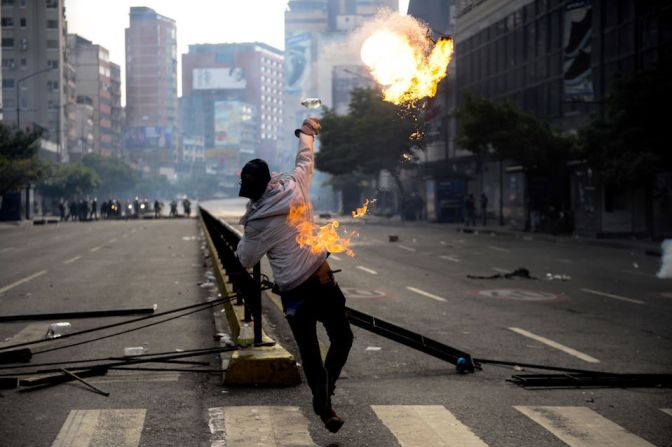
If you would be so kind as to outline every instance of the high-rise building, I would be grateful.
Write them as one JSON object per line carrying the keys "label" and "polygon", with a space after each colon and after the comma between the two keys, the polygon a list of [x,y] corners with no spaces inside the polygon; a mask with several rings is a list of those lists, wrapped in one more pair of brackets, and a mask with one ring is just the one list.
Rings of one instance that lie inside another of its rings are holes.
{"label": "high-rise building", "polygon": [[224,174],[228,179],[225,183],[235,184],[235,177],[242,164],[253,158],[264,158],[272,168],[276,168],[277,150],[281,143],[283,116],[282,109],[284,77],[283,68],[283,51],[262,43],[210,44],[189,45],[189,53],[182,55],[182,96],[181,100],[182,132],[185,138],[201,137],[206,150],[204,154],[208,170]]}
{"label": "high-rise building", "polygon": [[[110,62],[108,50],[76,34],[68,34],[68,47],[69,61],[74,68],[76,75],[75,89],[77,98],[89,98],[94,111],[93,122],[94,135],[93,144],[84,148],[77,146],[77,156],[83,156],[88,152],[108,156],[121,156],[120,141],[121,137],[120,108],[120,77],[119,66]],[[75,136],[77,142],[86,141],[80,136]],[[87,102],[82,100],[77,100],[78,105]],[[80,149],[85,149],[86,152],[79,152]]]}
{"label": "high-rise building", "polygon": [[128,159],[146,172],[159,173],[168,173],[172,170],[176,155],[178,124],[176,24],[173,19],[163,16],[148,7],[131,7],[130,12],[130,26],[126,30],[126,114],[125,155]]}
{"label": "high-rise building", "polygon": [[68,69],[66,61],[66,28],[64,0],[47,0],[41,1],[19,0],[3,0],[1,7],[2,61],[3,123],[23,127],[43,129],[43,139],[53,142],[58,149],[54,159],[67,160],[67,133],[68,123],[74,121],[74,102],[68,103],[68,85],[71,81],[72,72]]}

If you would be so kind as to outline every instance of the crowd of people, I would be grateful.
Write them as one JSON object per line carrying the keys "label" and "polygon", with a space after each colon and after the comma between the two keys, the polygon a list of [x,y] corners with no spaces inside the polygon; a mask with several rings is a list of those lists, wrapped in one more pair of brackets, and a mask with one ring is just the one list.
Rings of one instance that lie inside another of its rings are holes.
{"label": "crowd of people", "polygon": [[[151,204],[148,199],[140,199],[136,196],[135,199],[122,201],[115,199],[109,199],[99,204],[97,198],[91,200],[74,198],[69,200],[61,199],[58,205],[59,216],[61,221],[84,221],[104,219],[135,219],[147,217],[159,218],[163,217],[164,202],[157,199]],[[182,206],[182,215],[178,211],[178,200],[172,200],[169,205],[170,209],[168,216],[172,218],[183,216],[191,217],[191,201],[185,197],[180,201]]]}

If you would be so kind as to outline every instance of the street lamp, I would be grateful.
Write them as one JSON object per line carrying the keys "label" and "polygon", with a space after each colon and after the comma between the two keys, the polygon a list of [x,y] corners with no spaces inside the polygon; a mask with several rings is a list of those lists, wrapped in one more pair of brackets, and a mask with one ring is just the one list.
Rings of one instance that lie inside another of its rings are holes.
{"label": "street lamp", "polygon": [[16,120],[17,128],[20,128],[20,83],[25,80],[29,78],[33,77],[45,72],[50,71],[54,69],[53,67],[49,67],[44,69],[37,71],[17,80],[16,83]]}

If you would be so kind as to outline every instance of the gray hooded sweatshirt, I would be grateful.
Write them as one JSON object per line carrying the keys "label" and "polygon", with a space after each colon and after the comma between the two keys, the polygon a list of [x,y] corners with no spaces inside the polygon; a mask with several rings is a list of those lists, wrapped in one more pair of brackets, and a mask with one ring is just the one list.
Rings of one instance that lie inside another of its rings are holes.
{"label": "gray hooded sweatshirt", "polygon": [[310,277],[326,260],[327,254],[324,250],[315,254],[307,247],[300,247],[296,240],[298,230],[287,222],[291,204],[310,203],[309,188],[314,169],[314,137],[300,133],[299,147],[294,170],[291,174],[273,173],[264,193],[256,202],[248,201],[246,212],[239,222],[245,227],[244,234],[237,247],[236,254],[243,267],[251,268],[266,254],[272,269],[275,282],[281,291],[288,291],[297,287]]}

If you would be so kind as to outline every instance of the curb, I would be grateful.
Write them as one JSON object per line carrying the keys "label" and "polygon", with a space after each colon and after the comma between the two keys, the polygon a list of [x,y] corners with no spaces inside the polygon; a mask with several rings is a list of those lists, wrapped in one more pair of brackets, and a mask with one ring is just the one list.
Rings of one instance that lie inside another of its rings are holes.
{"label": "curb", "polygon": [[[301,379],[296,359],[279,342],[274,341],[262,330],[262,341],[267,342],[276,342],[273,346],[246,347],[232,352],[230,356],[221,355],[222,369],[227,371],[223,374],[223,384],[241,386],[291,386],[301,384]],[[206,241],[219,291],[223,297],[232,295],[227,286],[227,276],[219,259],[213,243],[203,221],[199,218]],[[244,319],[244,306],[228,302],[223,304],[225,317],[232,339],[238,343],[240,337],[241,323]],[[213,307],[213,315],[216,331],[224,334],[224,320],[222,312]],[[263,326],[266,327],[265,320],[262,316]]]}

